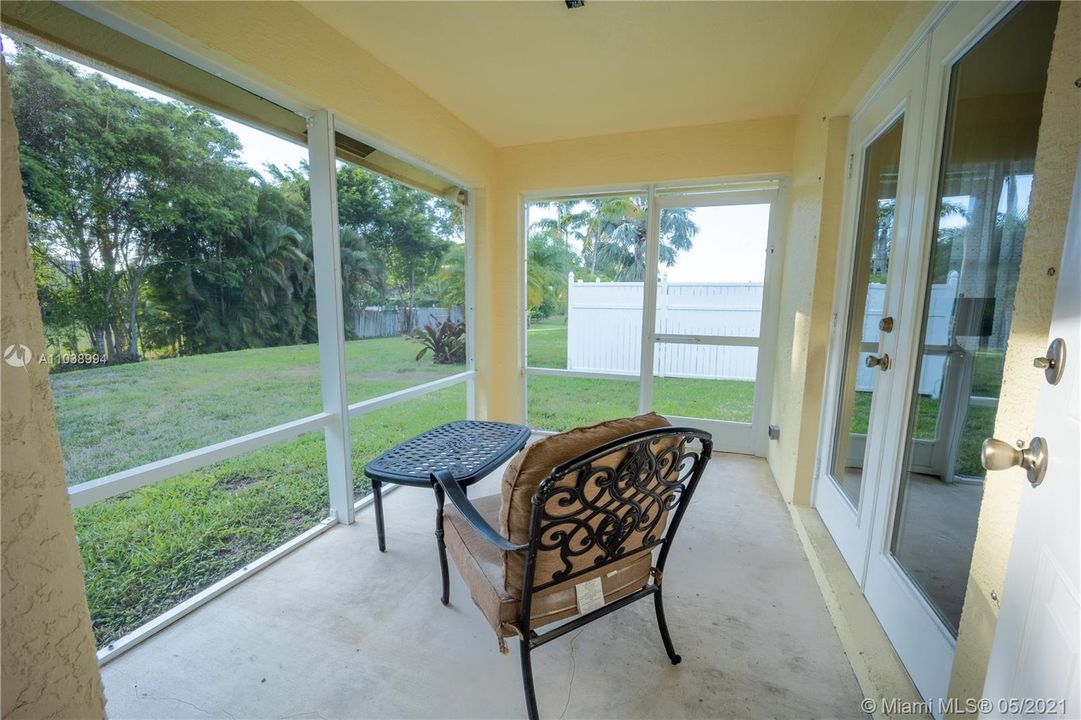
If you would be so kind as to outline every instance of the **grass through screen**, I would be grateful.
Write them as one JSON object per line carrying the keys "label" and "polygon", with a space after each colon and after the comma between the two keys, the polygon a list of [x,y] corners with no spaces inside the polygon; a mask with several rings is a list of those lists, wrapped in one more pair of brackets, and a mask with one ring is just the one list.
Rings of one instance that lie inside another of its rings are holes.
{"label": "grass through screen", "polygon": [[[329,511],[323,432],[316,432],[78,509],[73,513],[84,562],[88,599],[97,642],[102,647],[318,523]],[[204,445],[199,437],[229,437],[238,422],[259,414],[290,419],[319,411],[319,373],[298,372],[298,356],[317,357],[315,345],[247,350],[213,355],[214,375],[200,371],[210,356],[197,356],[61,373],[52,377],[59,427],[70,481],[80,481]],[[367,461],[394,445],[437,424],[466,417],[465,387],[455,386],[353,419],[350,425],[356,497],[371,489],[361,470]],[[416,362],[417,343],[397,336],[346,343],[350,391],[352,397],[372,397],[465,370],[463,366],[435,366],[427,359]],[[139,414],[128,413],[135,402],[141,404]]]}

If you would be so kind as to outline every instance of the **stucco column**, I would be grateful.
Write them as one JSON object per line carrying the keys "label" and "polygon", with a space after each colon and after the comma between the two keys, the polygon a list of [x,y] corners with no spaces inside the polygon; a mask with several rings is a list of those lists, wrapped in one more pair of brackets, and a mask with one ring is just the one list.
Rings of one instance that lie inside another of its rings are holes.
{"label": "stucco column", "polygon": [[49,381],[49,365],[39,363],[45,345],[32,265],[28,252],[26,208],[18,163],[18,138],[11,110],[11,94],[4,68],[0,125],[2,152],[0,254],[0,347],[4,351],[0,379],[0,494],[2,607],[2,716],[7,720],[22,718],[104,718],[104,700],[84,587],[82,559],[76,544]]}

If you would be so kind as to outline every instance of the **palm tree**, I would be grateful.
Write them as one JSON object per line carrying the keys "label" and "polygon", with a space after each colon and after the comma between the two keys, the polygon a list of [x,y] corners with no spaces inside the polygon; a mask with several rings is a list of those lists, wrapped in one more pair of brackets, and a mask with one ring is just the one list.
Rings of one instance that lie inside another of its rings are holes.
{"label": "palm tree", "polygon": [[[587,265],[592,273],[606,275],[615,280],[637,281],[643,279],[646,264],[647,210],[645,199],[640,197],[616,197],[589,201],[592,209],[583,247]],[[698,227],[691,218],[692,209],[687,208],[664,209],[660,215],[659,240],[659,261],[663,266],[670,267],[675,264],[678,253],[691,249]]]}
{"label": "palm tree", "polygon": [[271,221],[250,224],[241,235],[240,242],[247,272],[242,285],[242,306],[234,309],[239,312],[239,326],[246,346],[256,347],[294,342],[302,335],[306,320],[300,307],[293,303],[294,298],[304,296],[309,291],[312,277],[312,260],[304,251],[305,239],[299,232],[290,226]]}
{"label": "palm tree", "polygon": [[444,256],[438,271],[436,278],[439,288],[439,296],[441,304],[448,308],[465,307],[465,243],[454,243]]}
{"label": "palm tree", "polygon": [[341,252],[342,286],[344,307],[354,312],[363,308],[367,303],[373,291],[385,294],[385,268],[376,254],[371,248],[366,237],[350,226],[342,226],[339,231]]}
{"label": "palm tree", "polygon": [[588,208],[577,209],[583,204],[578,200],[559,200],[539,203],[540,206],[556,210],[556,218],[545,218],[533,223],[533,228],[541,232],[558,234],[566,248],[570,248],[572,239],[580,242],[584,239],[583,230],[589,222],[590,212]]}

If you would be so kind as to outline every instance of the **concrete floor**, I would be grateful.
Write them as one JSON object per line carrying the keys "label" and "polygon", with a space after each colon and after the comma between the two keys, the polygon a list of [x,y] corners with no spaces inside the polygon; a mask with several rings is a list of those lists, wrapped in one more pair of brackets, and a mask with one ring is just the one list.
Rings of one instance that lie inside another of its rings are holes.
{"label": "concrete floor", "polygon": [[[524,708],[515,641],[510,656],[500,656],[495,638],[452,567],[451,607],[438,602],[439,576],[432,534],[434,503],[429,493],[405,487],[387,497],[388,553],[376,551],[373,514],[366,509],[353,527],[336,527],[102,668],[110,718],[157,718],[522,717]],[[700,718],[861,718],[861,694],[786,509],[762,459],[718,454],[708,467],[671,554],[665,576],[667,620],[684,663],[673,668],[666,659],[649,600],[635,604],[539,649],[533,657],[541,717]],[[498,472],[470,490],[474,497],[498,490]]]}

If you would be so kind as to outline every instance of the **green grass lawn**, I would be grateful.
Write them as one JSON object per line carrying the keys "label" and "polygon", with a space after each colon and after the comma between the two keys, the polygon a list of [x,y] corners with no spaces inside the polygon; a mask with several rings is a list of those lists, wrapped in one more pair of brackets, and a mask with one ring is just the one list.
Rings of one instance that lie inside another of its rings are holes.
{"label": "green grass lawn", "polygon": [[[317,523],[329,512],[324,443],[321,430],[74,511],[76,530],[84,560],[88,599],[98,644],[103,646]],[[69,484],[81,482],[317,412],[321,406],[316,346],[299,346],[233,352],[66,372],[51,378]],[[369,459],[404,439],[440,423],[466,417],[465,387],[453,387],[351,420],[351,437],[356,496],[370,489],[361,469]],[[358,401],[462,371],[463,366],[438,366],[414,359],[419,345],[397,337],[349,342],[346,347],[350,402]]]}
{"label": "green grass lawn", "polygon": [[[548,376],[533,376],[528,379],[529,425],[537,429],[561,431],[611,418],[637,414],[638,406],[639,382],[635,380],[597,380]],[[745,381],[662,378],[653,379],[653,409],[664,414],[745,422],[750,422],[753,410],[754,383]],[[531,323],[527,336],[528,364],[534,367],[567,368],[567,330],[565,317],[553,317]]]}
{"label": "green grass lawn", "polygon": [[565,316],[554,316],[543,320],[536,320],[531,322],[527,332],[527,364],[533,367],[556,368],[567,368],[567,325]]}
{"label": "green grass lawn", "polygon": [[[99,646],[108,643],[316,524],[328,511],[323,435],[316,432],[76,510],[75,525],[84,560],[88,599]],[[316,346],[300,346],[242,351],[65,372],[51,378],[69,483],[81,482],[317,412],[321,407]],[[531,376],[529,380],[529,423],[539,429],[560,430],[637,412],[638,382]],[[350,422],[356,496],[370,489],[361,469],[369,459],[401,441],[438,424],[466,417],[465,388],[459,385],[366,415]],[[399,337],[348,342],[346,350],[351,403],[462,371],[462,366],[435,366],[427,359],[416,362],[417,343]],[[754,383],[657,378],[654,387],[655,408],[668,414],[750,421]],[[566,325],[562,318],[534,323],[528,331],[531,366],[566,367]],[[994,410],[972,409],[961,457],[976,456]],[[932,432],[937,407],[921,406],[920,432]],[[866,421],[867,401],[854,422]]]}
{"label": "green grass lawn", "polygon": [[[264,349],[254,349],[67,372],[53,375],[52,384],[69,485],[78,483],[313,414],[321,410],[317,345],[306,345]],[[463,366],[434,365],[430,360],[414,361],[420,345],[414,341],[395,337],[346,342],[348,401],[356,402],[460,372]]]}

